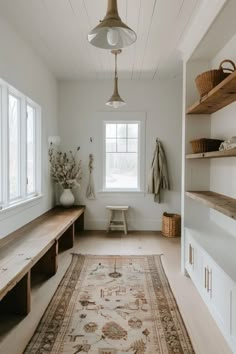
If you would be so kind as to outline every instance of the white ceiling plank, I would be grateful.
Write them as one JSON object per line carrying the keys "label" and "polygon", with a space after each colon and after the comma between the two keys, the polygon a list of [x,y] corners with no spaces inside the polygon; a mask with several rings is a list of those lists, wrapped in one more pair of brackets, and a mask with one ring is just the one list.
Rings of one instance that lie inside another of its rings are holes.
{"label": "white ceiling plank", "polygon": [[177,61],[180,59],[176,57],[180,55],[177,50],[178,46],[183,34],[187,29],[193,18],[196,16],[198,7],[201,1],[197,0],[184,0],[183,4],[181,7],[175,22],[175,27],[176,31],[173,31],[173,35],[171,36],[168,45],[164,42],[162,54],[160,57],[160,60],[154,73],[153,78],[157,76],[159,70],[161,70],[161,67],[167,67],[171,57],[175,55]]}
{"label": "white ceiling plank", "polygon": [[[107,0],[20,0],[0,0],[0,13],[8,20],[43,59],[57,78],[62,79],[88,79],[92,78],[99,79],[111,79],[114,75],[114,56],[108,51],[91,46],[87,40],[87,34],[105,16],[107,5]],[[121,19],[137,33],[138,38],[136,43],[130,47],[124,48],[122,53],[118,58],[118,73],[120,79],[148,79],[157,78],[160,71],[174,73],[179,69],[179,58],[176,48],[188,29],[198,10],[198,5],[202,4],[203,0],[118,0],[118,8]]]}
{"label": "white ceiling plank", "polygon": [[156,0],[149,0],[148,2],[145,0],[141,0],[140,16],[137,34],[136,48],[136,52],[133,65],[132,72],[132,79],[139,79],[140,71],[142,64],[143,57],[143,53],[145,49],[147,38],[148,38],[150,22],[152,18],[153,12],[155,6]]}
{"label": "white ceiling plank", "polygon": [[145,49],[143,55],[142,65],[140,69],[139,78],[144,79],[151,79],[162,57],[165,48],[169,48],[171,44],[173,35],[175,37],[176,27],[176,22],[180,11],[183,5],[184,0],[175,0],[175,3],[171,0],[166,0],[165,2],[161,1],[158,1],[153,16],[153,20],[150,26],[149,36],[148,36]]}

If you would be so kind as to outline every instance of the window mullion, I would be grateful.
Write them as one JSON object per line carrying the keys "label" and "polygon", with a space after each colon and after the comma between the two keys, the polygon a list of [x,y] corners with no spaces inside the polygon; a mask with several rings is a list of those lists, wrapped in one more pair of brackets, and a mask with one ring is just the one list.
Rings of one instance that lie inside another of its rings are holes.
{"label": "window mullion", "polygon": [[41,151],[42,147],[41,146],[41,109],[39,106],[38,109],[35,110],[35,187],[37,195],[42,193],[41,187],[42,189],[41,172],[42,168],[41,155],[42,157]]}
{"label": "window mullion", "polygon": [[19,139],[20,157],[19,161],[20,163],[20,184],[21,198],[25,198],[27,194],[27,165],[26,160],[27,162],[27,155],[26,157],[27,151],[26,149],[27,145],[27,111],[26,100],[23,96],[20,100],[20,141]]}
{"label": "window mullion", "polygon": [[2,88],[2,198],[3,206],[10,204],[9,203],[9,134],[8,113],[9,112],[8,105],[8,89],[6,85],[5,84]]}

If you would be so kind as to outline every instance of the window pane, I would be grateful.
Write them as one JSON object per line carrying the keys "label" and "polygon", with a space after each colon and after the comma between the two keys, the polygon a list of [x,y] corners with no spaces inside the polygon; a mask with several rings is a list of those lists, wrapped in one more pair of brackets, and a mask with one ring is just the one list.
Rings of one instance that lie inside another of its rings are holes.
{"label": "window pane", "polygon": [[109,138],[116,138],[116,124],[106,124],[106,137]]}
{"label": "window pane", "polygon": [[117,139],[117,152],[125,152],[127,151],[126,146],[126,144],[127,140],[125,139]]}
{"label": "window pane", "polygon": [[128,124],[128,138],[138,138],[138,124],[136,123],[132,123],[134,124]]}
{"label": "window pane", "polygon": [[127,124],[117,124],[117,138],[126,138],[127,132],[126,134],[127,128]]}
{"label": "window pane", "polygon": [[116,152],[116,139],[106,139],[106,152]]}
{"label": "window pane", "polygon": [[11,200],[20,197],[20,143],[19,139],[20,131],[20,103],[19,99],[9,94],[9,192]]}
{"label": "window pane", "polygon": [[132,154],[128,153],[111,153],[106,155],[106,188],[117,189],[115,188],[124,189],[129,189],[138,188],[138,155],[133,153]]}
{"label": "window pane", "polygon": [[133,152],[137,153],[138,151],[138,140],[136,139],[128,139],[128,152]]}
{"label": "window pane", "polygon": [[27,106],[27,194],[31,194],[35,192],[35,110],[31,106]]}

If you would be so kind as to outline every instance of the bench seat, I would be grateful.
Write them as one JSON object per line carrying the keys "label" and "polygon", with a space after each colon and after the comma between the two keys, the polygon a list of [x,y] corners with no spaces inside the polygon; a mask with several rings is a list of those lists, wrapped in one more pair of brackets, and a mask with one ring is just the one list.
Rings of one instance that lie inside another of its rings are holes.
{"label": "bench seat", "polygon": [[2,309],[24,315],[30,311],[30,301],[31,271],[44,273],[50,276],[54,275],[57,271],[58,253],[58,249],[67,249],[73,247],[75,230],[83,230],[83,225],[84,207],[76,207],[69,209],[65,209],[57,207],[44,214],[13,233],[7,237],[8,243],[0,245],[0,312]]}

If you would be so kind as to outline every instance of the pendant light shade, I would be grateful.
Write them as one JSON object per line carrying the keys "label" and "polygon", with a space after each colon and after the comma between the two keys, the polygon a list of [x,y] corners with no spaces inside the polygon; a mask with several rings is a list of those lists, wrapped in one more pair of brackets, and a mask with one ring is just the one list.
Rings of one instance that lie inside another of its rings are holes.
{"label": "pendant light shade", "polygon": [[117,55],[121,53],[123,51],[119,50],[113,50],[111,51],[115,56],[115,70],[114,87],[114,91],[111,97],[107,102],[106,105],[114,108],[118,108],[123,106],[126,104],[124,100],[120,97],[118,90],[118,83],[117,66]]}
{"label": "pendant light shade", "polygon": [[100,48],[107,49],[118,49],[126,47],[132,44],[136,41],[137,37],[135,32],[131,29],[123,22],[119,16],[117,5],[117,0],[108,0],[108,4],[107,11],[105,18],[88,34],[88,41],[93,45]]}

